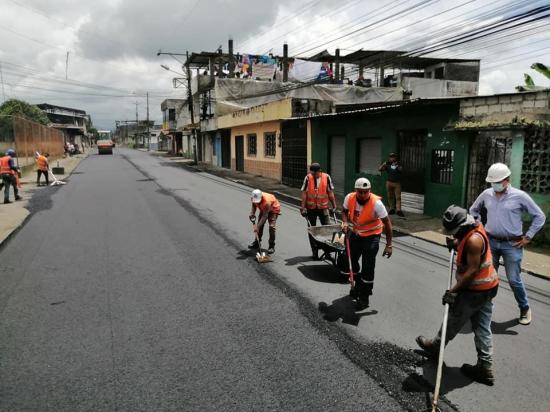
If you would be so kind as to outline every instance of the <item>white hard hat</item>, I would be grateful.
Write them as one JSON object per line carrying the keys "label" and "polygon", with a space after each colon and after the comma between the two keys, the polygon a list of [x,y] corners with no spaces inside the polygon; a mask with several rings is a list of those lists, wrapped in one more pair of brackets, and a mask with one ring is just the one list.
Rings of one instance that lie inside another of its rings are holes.
{"label": "white hard hat", "polygon": [[261,190],[257,189],[255,189],[252,191],[252,195],[251,199],[253,203],[260,203],[262,199],[262,194]]}
{"label": "white hard hat", "polygon": [[354,188],[357,189],[371,189],[371,184],[369,180],[367,178],[361,177],[362,178],[358,178],[355,182]]}
{"label": "white hard hat", "polygon": [[507,178],[511,175],[511,172],[507,165],[500,163],[496,163],[491,165],[487,173],[486,182],[491,183],[495,183],[500,182]]}

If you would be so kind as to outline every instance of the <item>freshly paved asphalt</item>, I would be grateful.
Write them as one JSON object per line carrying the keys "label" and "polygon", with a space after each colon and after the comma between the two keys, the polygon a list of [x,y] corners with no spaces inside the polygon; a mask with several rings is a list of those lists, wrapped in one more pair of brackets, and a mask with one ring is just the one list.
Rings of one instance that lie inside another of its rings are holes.
{"label": "freshly paved asphalt", "polygon": [[[193,173],[140,151],[122,150],[113,156],[91,156],[83,162],[64,187],[40,190],[30,205],[34,214],[26,225],[0,252],[0,410],[421,410],[427,406],[427,391],[433,382],[434,368],[413,352],[415,335],[435,333],[442,315],[440,297],[446,283],[445,250],[407,237],[400,238],[391,260],[378,260],[376,284],[371,308],[357,315],[351,308],[345,283],[327,263],[310,261],[303,220],[293,207],[285,205],[278,223],[278,243],[274,262],[259,266],[246,249],[250,236],[248,188],[198,173]],[[534,315],[533,325],[521,328],[514,320],[517,315],[513,297],[504,283],[495,302],[494,322],[496,386],[489,388],[461,378],[458,369],[462,363],[476,361],[472,335],[465,331],[448,346],[443,392],[446,398],[442,409],[514,411],[524,409],[535,411],[550,409],[548,374],[550,370],[549,283],[528,277]]]}

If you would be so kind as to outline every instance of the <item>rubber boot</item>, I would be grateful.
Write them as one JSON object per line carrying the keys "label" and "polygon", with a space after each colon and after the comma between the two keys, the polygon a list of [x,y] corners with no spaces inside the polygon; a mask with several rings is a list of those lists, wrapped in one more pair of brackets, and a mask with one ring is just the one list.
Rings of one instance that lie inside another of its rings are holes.
{"label": "rubber boot", "polygon": [[461,368],[461,372],[466,376],[475,381],[490,386],[494,385],[494,379],[495,381],[492,365],[488,363],[484,362],[478,361],[476,365],[463,364]]}
{"label": "rubber boot", "polygon": [[427,354],[430,359],[437,360],[439,357],[439,348],[440,342],[432,339],[427,338],[423,336],[417,336],[416,341],[417,345]]}

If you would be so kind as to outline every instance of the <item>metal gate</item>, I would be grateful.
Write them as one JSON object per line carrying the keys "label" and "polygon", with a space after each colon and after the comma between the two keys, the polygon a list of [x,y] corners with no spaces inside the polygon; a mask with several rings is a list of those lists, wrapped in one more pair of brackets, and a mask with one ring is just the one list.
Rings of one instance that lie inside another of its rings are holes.
{"label": "metal gate", "polygon": [[470,147],[469,159],[468,182],[466,201],[468,207],[472,204],[482,191],[486,189],[488,185],[485,180],[489,166],[494,163],[501,162],[509,165],[512,148],[512,137],[506,135],[506,132],[498,133],[481,132],[474,138]]}
{"label": "metal gate", "polygon": [[235,139],[236,162],[236,170],[239,171],[244,172],[244,137],[242,136],[236,136]]}
{"label": "metal gate", "polygon": [[330,174],[335,188],[334,193],[340,196],[344,196],[345,174],[345,145],[346,139],[343,137],[337,136],[339,137],[332,137],[330,144]]}
{"label": "metal gate", "polygon": [[307,173],[307,120],[283,121],[282,128],[282,183],[294,187],[301,187],[304,178]]}
{"label": "metal gate", "polygon": [[231,169],[231,139],[230,130],[221,130],[221,150],[222,162],[221,164],[223,168]]}
{"label": "metal gate", "polygon": [[422,129],[420,130],[404,130],[399,132],[399,159],[403,167],[402,180],[402,191],[417,194],[424,194],[425,190],[426,147],[427,134],[427,130]]}

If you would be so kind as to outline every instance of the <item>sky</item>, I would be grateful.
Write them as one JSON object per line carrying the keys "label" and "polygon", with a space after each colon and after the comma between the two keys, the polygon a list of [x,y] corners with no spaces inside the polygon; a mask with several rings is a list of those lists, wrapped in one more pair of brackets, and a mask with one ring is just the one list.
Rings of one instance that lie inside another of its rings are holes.
{"label": "sky", "polygon": [[[44,102],[87,110],[98,129],[113,129],[115,120],[133,120],[136,115],[136,101],[139,119],[146,117],[146,92],[150,93],[149,108],[151,119],[161,122],[160,102],[167,98],[185,98],[184,88],[173,88],[172,80],[181,70],[181,56],[157,56],[157,52],[214,51],[221,45],[226,51],[228,37],[234,38],[235,52],[282,54],[283,43],[288,42],[290,56],[308,56],[325,49],[332,53],[337,46],[343,55],[358,49],[410,51],[482,26],[524,9],[550,5],[550,0],[529,1],[487,0],[343,0],[268,1],[218,0],[94,0],[0,0],[0,61],[3,84],[0,99],[16,97],[36,104]],[[528,67],[536,61],[550,65],[550,31],[546,29],[549,17],[492,38],[437,51],[433,56],[451,58],[481,59],[480,94],[512,92],[515,86],[523,83],[523,73],[529,73],[538,85],[550,86],[550,81]],[[175,72],[167,71],[160,66],[166,65]]]}

